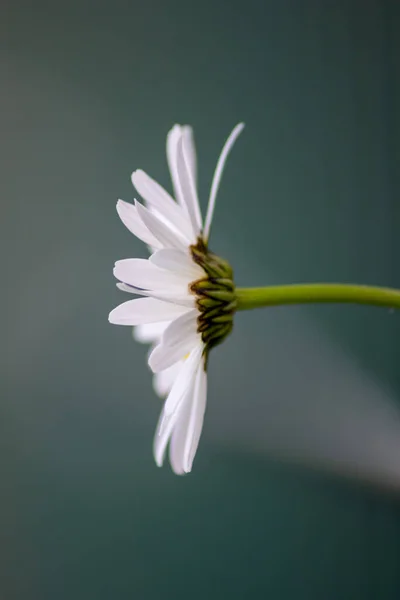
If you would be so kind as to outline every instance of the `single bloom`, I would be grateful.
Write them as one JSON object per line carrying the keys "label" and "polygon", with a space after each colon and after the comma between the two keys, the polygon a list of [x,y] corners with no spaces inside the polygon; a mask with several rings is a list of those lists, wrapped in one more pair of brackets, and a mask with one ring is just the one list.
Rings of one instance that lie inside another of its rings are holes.
{"label": "single bloom", "polygon": [[170,464],[176,474],[191,472],[202,429],[207,397],[207,364],[210,349],[221,342],[231,332],[236,304],[232,269],[227,262],[209,251],[208,241],[217,193],[227,156],[244,126],[241,122],[234,129],[228,138],[219,157],[212,182],[206,217],[203,223],[196,186],[197,164],[192,129],[188,126],[175,125],[167,135],[167,158],[172,180],[175,199],[141,169],[132,173],[132,183],[144,201],[132,204],[118,200],[117,211],[126,227],[149,247],[150,259],[131,258],[115,262],[114,274],[121,290],[141,296],[117,306],[109,315],[109,322],[116,324],[134,326],[133,336],[136,340],[153,345],[147,361],[154,374],[154,387],[157,394],[165,400],[154,439],[154,454],[157,465],[162,466],[168,444]]}

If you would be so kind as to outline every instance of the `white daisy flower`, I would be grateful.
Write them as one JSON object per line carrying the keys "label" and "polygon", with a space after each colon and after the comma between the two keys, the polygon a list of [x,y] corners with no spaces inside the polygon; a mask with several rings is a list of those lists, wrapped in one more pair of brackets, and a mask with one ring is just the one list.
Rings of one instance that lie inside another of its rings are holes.
{"label": "white daisy flower", "polygon": [[208,239],[217,193],[227,156],[244,125],[239,123],[234,129],[225,144],[217,163],[212,183],[206,216],[203,224],[196,186],[196,156],[191,127],[175,125],[167,135],[167,157],[176,200],[144,172],[139,169],[132,174],[133,185],[144,200],[144,205],[136,201],[134,205],[118,200],[117,207],[118,215],[129,230],[149,246],[151,253],[149,259],[124,259],[116,262],[114,272],[120,289],[145,297],[128,301],[114,309],[109,316],[110,323],[134,326],[134,336],[138,341],[153,344],[147,362],[154,373],[154,387],[157,394],[166,398],[159,421],[154,441],[154,454],[157,465],[162,466],[168,443],[170,463],[176,474],[190,473],[201,434],[206,404],[207,380],[206,370],[209,351],[231,332],[236,304],[232,270],[228,263],[208,250]]}

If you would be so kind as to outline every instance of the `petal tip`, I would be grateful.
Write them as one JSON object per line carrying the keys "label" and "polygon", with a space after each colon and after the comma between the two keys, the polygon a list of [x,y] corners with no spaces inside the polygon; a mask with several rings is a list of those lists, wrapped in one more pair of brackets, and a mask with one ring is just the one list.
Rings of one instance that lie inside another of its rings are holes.
{"label": "petal tip", "polygon": [[177,469],[173,467],[172,466],[172,471],[173,471],[175,475],[182,477],[188,474],[182,469]]}
{"label": "petal tip", "polygon": [[[163,466],[164,458],[164,453],[160,453],[160,451],[158,447],[157,446],[157,441],[153,452],[154,460],[156,464],[156,466],[160,468]],[[156,436],[158,439],[158,436],[156,432]]]}
{"label": "petal tip", "polygon": [[114,318],[115,312],[116,309],[114,309],[109,313],[108,318],[108,322],[112,324],[118,324],[115,320]]}
{"label": "petal tip", "polygon": [[136,188],[136,183],[137,185],[138,180],[141,176],[140,174],[142,171],[138,169],[137,169],[133,171],[131,175],[131,181],[134,187]]}
{"label": "petal tip", "polygon": [[126,209],[129,205],[129,204],[121,199],[118,199],[116,205],[116,210],[121,220],[122,220],[122,214],[125,208]]}
{"label": "petal tip", "polygon": [[132,182],[134,179],[138,179],[136,178],[141,177],[146,174],[145,173],[142,169],[136,169],[132,172],[131,176]]}
{"label": "petal tip", "polygon": [[176,123],[171,127],[171,128],[168,133],[168,136],[172,135],[176,132],[181,132],[182,126],[180,124]]}

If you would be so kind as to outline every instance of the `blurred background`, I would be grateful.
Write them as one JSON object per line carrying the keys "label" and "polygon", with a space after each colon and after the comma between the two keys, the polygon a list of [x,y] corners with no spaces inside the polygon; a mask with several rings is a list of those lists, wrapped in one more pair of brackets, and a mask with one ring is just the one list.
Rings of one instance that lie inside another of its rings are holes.
{"label": "blurred background", "polygon": [[133,200],[130,172],[141,167],[169,190],[171,186],[165,158],[165,135],[176,121],[194,126],[199,162],[199,188],[204,211],[214,166],[226,137],[239,120],[247,125],[229,160],[219,194],[211,238],[212,250],[231,261],[239,286],[311,281],[340,281],[399,287],[400,174],[400,4],[394,0],[269,0],[184,2],[180,0],[32,2],[3,2],[0,12],[2,89],[1,98],[1,255],[3,260],[1,394],[1,600],[59,600],[247,598],[350,600],[400,598],[400,316],[384,309],[348,306],[288,307],[238,314],[233,335],[211,355],[207,418],[193,472],[182,479],[154,465],[150,446],[161,405],[152,388],[145,347],[133,342],[129,328],[110,326],[108,312],[127,297],[116,289],[112,271],[114,260],[145,255],[145,248],[120,223],[115,210],[116,199]]}

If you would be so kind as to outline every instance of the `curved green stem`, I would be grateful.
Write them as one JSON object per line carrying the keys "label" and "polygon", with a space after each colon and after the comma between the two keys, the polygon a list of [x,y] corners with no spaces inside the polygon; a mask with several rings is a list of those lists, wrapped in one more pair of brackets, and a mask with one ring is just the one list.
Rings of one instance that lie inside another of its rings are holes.
{"label": "curved green stem", "polygon": [[246,310],[261,307],[288,304],[315,303],[351,303],[372,305],[400,309],[400,290],[360,285],[328,283],[330,284],[317,283],[313,284],[296,284],[255,288],[236,288],[237,310]]}

